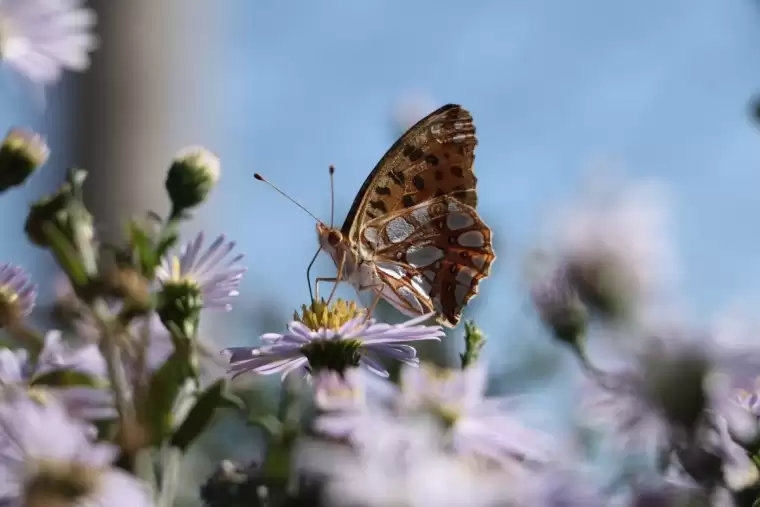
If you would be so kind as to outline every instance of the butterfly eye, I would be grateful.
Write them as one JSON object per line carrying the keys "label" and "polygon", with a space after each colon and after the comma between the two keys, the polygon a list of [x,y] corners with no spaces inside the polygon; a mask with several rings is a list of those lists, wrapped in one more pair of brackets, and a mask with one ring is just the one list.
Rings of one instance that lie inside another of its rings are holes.
{"label": "butterfly eye", "polygon": [[342,240],[342,234],[336,231],[331,231],[328,236],[328,243],[332,246],[337,246]]}

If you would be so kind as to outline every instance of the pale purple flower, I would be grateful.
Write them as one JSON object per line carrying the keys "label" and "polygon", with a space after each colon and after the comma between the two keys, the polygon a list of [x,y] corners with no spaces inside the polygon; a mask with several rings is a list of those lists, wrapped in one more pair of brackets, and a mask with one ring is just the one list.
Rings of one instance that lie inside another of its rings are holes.
{"label": "pale purple flower", "polygon": [[565,270],[584,302],[605,313],[615,316],[638,311],[676,280],[676,265],[674,252],[669,241],[670,237],[667,208],[660,192],[651,185],[640,184],[618,189],[605,188],[602,192],[558,210],[552,233],[555,242],[557,264]]}
{"label": "pale purple flower", "polygon": [[[523,425],[510,410],[517,398],[485,398],[487,375],[483,365],[475,365],[463,370],[446,370],[423,364],[419,369],[405,365],[402,369],[400,389],[384,380],[385,388],[373,384],[370,388],[355,376],[350,378],[353,393],[362,393],[364,397],[355,394],[351,397],[332,397],[332,406],[322,401],[317,404],[326,412],[315,420],[315,430],[331,436],[355,440],[355,434],[379,414],[403,414],[426,413],[441,421],[445,427],[453,450],[459,455],[487,460],[508,467],[525,462],[531,465],[548,463],[560,448],[548,435]],[[336,404],[336,399],[353,403]]]}
{"label": "pale purple flower", "polygon": [[33,505],[59,505],[89,507],[95,505],[114,507],[138,507],[154,505],[149,487],[123,470],[111,466],[119,454],[119,448],[111,444],[91,442],[89,428],[78,421],[70,418],[66,411],[56,403],[41,404],[25,396],[15,396],[0,405],[0,496],[7,506],[26,507]]}
{"label": "pale purple flower", "polygon": [[663,328],[658,332],[641,338],[639,350],[630,355],[629,361],[606,373],[599,372],[587,378],[584,385],[584,414],[590,423],[612,428],[622,447],[631,452],[640,451],[654,455],[666,451],[685,437],[699,432],[701,426],[715,415],[724,420],[740,435],[750,435],[758,430],[756,419],[732,399],[725,379],[730,377],[737,361],[750,363],[758,360],[758,346],[740,349],[723,347],[713,334],[692,332],[684,328]]}
{"label": "pale purple flower", "polygon": [[378,323],[373,319],[367,320],[362,314],[349,320],[336,329],[324,328],[313,330],[300,321],[292,321],[284,334],[268,333],[260,337],[267,344],[259,348],[245,347],[232,347],[224,350],[230,357],[230,373],[237,375],[247,372],[252,372],[263,375],[278,373],[285,375],[295,370],[317,371],[324,368],[341,372],[360,365],[381,376],[389,376],[388,372],[377,358],[382,356],[416,366],[419,360],[413,347],[403,343],[427,340],[438,340],[445,335],[441,327],[420,325],[432,316],[427,314],[397,325]]}
{"label": "pale purple flower", "polygon": [[2,263],[0,266],[0,328],[18,323],[30,314],[35,305],[37,294],[37,286],[31,282],[28,276],[20,267],[7,263]]}
{"label": "pale purple flower", "polygon": [[163,260],[157,272],[157,277],[162,285],[187,283],[197,286],[201,293],[204,307],[220,309],[228,312],[231,308],[231,302],[239,293],[237,289],[243,276],[247,269],[239,264],[245,254],[238,254],[228,260],[229,255],[236,246],[235,242],[225,242],[225,238],[222,234],[205,250],[203,250],[204,234],[200,232],[195,239],[184,245],[178,255],[171,255]]}
{"label": "pale purple flower", "polygon": [[518,501],[513,505],[523,507],[606,507],[611,504],[610,499],[597,482],[588,466],[573,463],[571,467],[552,467],[527,476],[525,481],[521,482],[516,489]]}
{"label": "pale purple flower", "polygon": [[514,486],[524,479],[524,471],[517,469],[509,473],[499,468],[480,468],[474,463],[447,451],[448,438],[439,425],[425,417],[400,418],[378,413],[357,429],[354,435],[354,449],[348,449],[344,446],[325,442],[302,440],[296,454],[299,467],[327,478],[326,496],[329,505],[377,507],[392,505],[411,507],[458,507],[462,506],[485,507],[508,505]]}
{"label": "pale purple flower", "polygon": [[90,63],[89,53],[97,47],[97,38],[90,32],[97,19],[92,9],[83,8],[83,0],[0,0],[0,59],[17,72],[35,83],[49,85],[59,80],[64,70],[83,71],[89,67]]}
{"label": "pale purple flower", "polygon": [[[35,365],[31,364],[27,351],[22,349],[13,350],[0,348],[0,389],[14,389],[33,393],[35,397],[45,399],[49,396],[59,400],[74,417],[89,420],[109,418],[115,414],[110,392],[106,390],[106,371],[105,362],[96,346],[90,344],[78,347],[71,346],[63,342],[59,331],[51,331],[46,334],[44,346]],[[101,386],[53,386],[34,384],[40,377],[56,371],[73,371],[88,375]]]}

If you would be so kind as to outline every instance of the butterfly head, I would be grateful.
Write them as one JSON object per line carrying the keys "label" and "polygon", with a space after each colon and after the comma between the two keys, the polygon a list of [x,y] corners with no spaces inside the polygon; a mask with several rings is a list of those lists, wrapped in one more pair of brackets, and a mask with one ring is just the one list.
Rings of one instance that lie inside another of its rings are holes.
{"label": "butterfly head", "polygon": [[344,239],[342,233],[338,229],[330,227],[319,221],[316,226],[320,247],[329,252],[336,251],[343,242],[344,244]]}

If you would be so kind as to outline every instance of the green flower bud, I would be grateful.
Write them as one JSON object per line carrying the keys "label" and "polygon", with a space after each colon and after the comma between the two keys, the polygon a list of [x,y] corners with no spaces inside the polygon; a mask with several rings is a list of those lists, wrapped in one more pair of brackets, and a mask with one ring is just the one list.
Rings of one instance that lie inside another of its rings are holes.
{"label": "green flower bud", "polygon": [[202,147],[190,147],[181,151],[174,160],[169,170],[165,184],[166,189],[172,202],[174,213],[177,214],[183,211],[197,206],[205,201],[220,177],[220,162],[217,156]]}
{"label": "green flower bud", "polygon": [[24,183],[29,176],[46,162],[49,156],[49,149],[43,138],[34,132],[16,128],[10,130],[0,146],[0,192],[4,191]]}
{"label": "green flower bud", "polygon": [[[48,224],[55,226],[68,238],[72,240],[74,233],[74,225],[72,221],[72,206],[77,204],[73,194],[71,184],[66,182],[54,194],[47,196],[32,204],[25,225],[25,232],[32,243],[43,248],[49,247],[48,239],[45,229]],[[92,217],[83,207],[79,206],[75,214],[78,226],[87,231],[90,241],[94,235],[93,222]]]}
{"label": "green flower bud", "polygon": [[180,281],[176,283],[165,283],[162,288],[158,296],[157,312],[161,320],[168,329],[175,327],[184,331],[190,326],[195,327],[200,317],[200,313],[203,306],[203,300],[200,288],[196,283]]}
{"label": "green flower bud", "polygon": [[481,350],[485,344],[486,340],[485,336],[473,321],[465,322],[465,334],[464,338],[465,342],[465,352],[460,354],[461,366],[464,369],[476,363],[478,360]]}

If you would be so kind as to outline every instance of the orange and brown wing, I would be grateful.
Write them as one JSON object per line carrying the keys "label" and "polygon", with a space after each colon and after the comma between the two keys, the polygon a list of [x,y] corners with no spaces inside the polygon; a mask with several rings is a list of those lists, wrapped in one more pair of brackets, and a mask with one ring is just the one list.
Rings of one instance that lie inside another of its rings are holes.
{"label": "orange and brown wing", "polygon": [[406,209],[402,209],[371,221],[363,228],[360,242],[375,251],[375,262],[380,272],[387,271],[392,275],[394,284],[412,288],[415,295],[421,293],[427,295],[433,308],[438,312],[442,324],[453,327],[460,321],[463,307],[478,293],[480,281],[489,275],[495,256],[492,246],[492,232],[473,208],[450,196],[442,196]]}
{"label": "orange and brown wing", "polygon": [[462,106],[449,104],[440,108],[421,120],[400,137],[381,159],[365,181],[352,205],[341,232],[352,241],[356,241],[364,224],[371,220],[401,209],[406,209],[438,196],[448,195],[475,208],[477,201],[475,188],[477,181],[473,171],[474,153],[477,142],[472,116]]}

